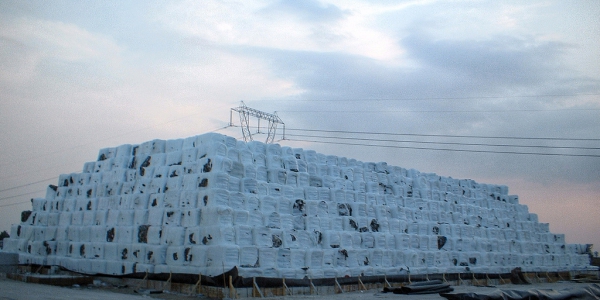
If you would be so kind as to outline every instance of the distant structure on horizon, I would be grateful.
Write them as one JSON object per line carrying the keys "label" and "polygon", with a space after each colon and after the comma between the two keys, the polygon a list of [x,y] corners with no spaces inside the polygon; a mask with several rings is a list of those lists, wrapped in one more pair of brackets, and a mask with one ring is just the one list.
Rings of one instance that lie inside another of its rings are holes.
{"label": "distant structure on horizon", "polygon": [[564,234],[550,233],[548,223],[543,223],[501,185],[479,183],[468,179],[455,179],[389,165],[384,162],[373,163],[256,141],[244,142],[221,134],[210,133],[183,139],[150,141],[140,144],[101,149],[97,160],[84,165],[83,172],[60,175],[58,184],[49,186],[45,197],[32,199],[32,210],[22,212],[21,223],[12,226],[10,237],[4,240],[4,252],[18,252],[20,264],[52,265],[87,274],[124,275],[137,272],[219,275],[236,267],[242,277],[294,278],[330,278],[408,274],[507,273],[518,266],[525,272],[567,271],[591,269],[588,245],[566,244]]}

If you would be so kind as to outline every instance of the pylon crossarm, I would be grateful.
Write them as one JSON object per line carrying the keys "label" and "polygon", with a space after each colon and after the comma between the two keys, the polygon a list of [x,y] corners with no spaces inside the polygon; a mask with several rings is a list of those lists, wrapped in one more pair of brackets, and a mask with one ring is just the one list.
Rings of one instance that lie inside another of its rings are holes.
{"label": "pylon crossarm", "polygon": [[252,133],[250,130],[250,116],[258,118],[258,126],[257,133],[260,133],[260,120],[263,119],[268,121],[268,135],[265,143],[273,143],[275,139],[276,132],[278,124],[282,124],[284,128],[284,134],[283,138],[285,139],[285,125],[282,120],[278,117],[276,113],[271,114],[247,107],[242,100],[240,107],[231,108],[230,119],[230,125],[233,126],[232,121],[231,115],[233,111],[239,112],[240,118],[240,123],[243,137],[244,141],[248,142],[253,140]]}

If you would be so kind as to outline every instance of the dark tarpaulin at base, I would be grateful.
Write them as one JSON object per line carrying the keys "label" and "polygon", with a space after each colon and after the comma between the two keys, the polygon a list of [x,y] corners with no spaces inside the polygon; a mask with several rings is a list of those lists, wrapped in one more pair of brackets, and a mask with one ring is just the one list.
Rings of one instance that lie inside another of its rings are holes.
{"label": "dark tarpaulin at base", "polygon": [[383,292],[392,292],[395,294],[405,294],[410,295],[425,294],[429,294],[446,293],[450,292],[454,290],[449,284],[444,283],[440,280],[430,280],[432,281],[418,282],[409,284],[409,285],[394,289],[384,288]]}
{"label": "dark tarpaulin at base", "polygon": [[[428,274],[410,275],[406,274],[398,275],[376,276],[361,276],[360,281],[365,284],[370,283],[381,283],[386,280],[389,282],[412,282],[412,284],[426,284],[436,280],[442,282],[442,281],[469,280],[475,279],[479,280],[494,279],[510,279],[511,273],[501,274],[490,274],[468,273],[460,274],[456,273],[454,274]],[[202,275],[201,284],[216,287],[227,287],[229,284],[229,277],[232,276],[232,285],[236,288],[243,288],[252,287],[254,280],[258,286],[266,288],[272,288],[283,287],[283,278],[256,277],[254,278],[250,277],[246,278],[239,275],[238,268],[235,267],[230,270],[215,276],[210,276]],[[170,278],[171,282],[178,283],[195,284],[199,278],[199,274],[167,273],[144,273],[138,272],[115,277],[126,277],[140,279],[146,278],[149,280],[166,281]],[[340,277],[340,278],[296,279],[285,279],[285,284],[289,287],[310,287],[311,283],[316,286],[333,286],[337,284],[344,285],[359,284],[359,277]]]}
{"label": "dark tarpaulin at base", "polygon": [[[373,283],[394,282],[412,282],[412,284],[430,282],[435,280],[442,281],[443,278],[446,281],[457,280],[461,278],[464,280],[470,280],[473,278],[480,280],[490,279],[509,278],[511,274],[478,274],[471,273],[467,274],[428,274],[410,275],[406,274],[400,275],[374,276],[329,278],[307,279],[309,278],[298,279],[293,279],[285,278],[285,284],[289,287],[310,287],[311,283],[315,286],[335,286],[336,284],[345,285],[359,284],[359,279],[363,284]],[[202,275],[202,285],[218,287],[227,287],[229,284],[229,277],[232,276],[232,285],[236,288],[243,288],[252,287],[254,280],[260,288],[277,288],[283,286],[283,278],[257,277],[241,277],[236,266],[230,270],[222,274],[214,276],[208,276]],[[147,274],[138,272],[121,276],[118,277],[126,277],[140,279],[146,278],[150,280],[166,281],[171,277],[171,282],[180,283],[194,284],[198,281],[199,275],[195,274],[167,273],[151,273]]]}
{"label": "dark tarpaulin at base", "polygon": [[497,290],[491,293],[459,293],[453,294],[441,293],[440,296],[450,300],[556,300],[579,299],[600,299],[600,284],[591,284],[580,288],[573,288],[561,290],[545,289],[531,289],[522,291],[516,290]]}
{"label": "dark tarpaulin at base", "polygon": [[[273,288],[282,287],[283,283],[283,278],[271,278],[263,277],[247,278],[239,276],[237,266],[222,274],[214,276],[209,276],[201,275],[202,285],[221,287],[225,287],[229,285],[229,277],[232,276],[232,285],[237,288],[241,288],[252,287],[254,280],[258,286],[266,288]],[[166,281],[170,278],[173,283],[181,283],[194,284],[199,280],[199,275],[194,274],[166,273],[145,273],[137,272],[118,277],[126,277],[140,279],[146,278],[149,280]],[[311,280],[307,278],[301,279],[285,279],[285,284],[289,287],[308,287],[312,284],[316,286],[332,286],[336,285],[336,281],[341,285],[359,284],[359,277],[344,277],[342,278],[320,278]],[[411,277],[413,281],[425,281],[426,276],[414,275],[410,276],[406,275],[390,275],[388,276],[368,276],[360,277],[360,281],[364,283],[380,283],[386,280],[393,282],[407,282]]]}

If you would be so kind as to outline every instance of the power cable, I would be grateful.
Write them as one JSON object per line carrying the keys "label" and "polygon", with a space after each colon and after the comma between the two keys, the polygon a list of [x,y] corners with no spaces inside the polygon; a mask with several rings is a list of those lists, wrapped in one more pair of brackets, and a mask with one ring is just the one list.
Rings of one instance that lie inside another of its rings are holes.
{"label": "power cable", "polygon": [[[186,115],[186,116],[175,119],[170,120],[142,128],[110,136],[87,143],[72,146],[68,148],[45,153],[40,155],[35,156],[25,160],[18,160],[8,163],[0,164],[0,167],[3,167],[16,164],[21,164],[25,161],[35,160],[49,156],[55,154],[60,153],[82,147],[91,145],[95,143],[101,142],[128,135],[134,133],[146,130],[153,128],[170,123],[176,122],[202,113],[208,112],[204,109],[202,112],[196,113]],[[225,106],[223,105],[212,109],[208,111],[212,111]],[[220,128],[212,131],[217,131],[223,128]]]}
{"label": "power cable", "polygon": [[318,138],[326,138],[348,140],[359,140],[366,141],[387,142],[409,143],[426,144],[435,144],[448,145],[471,146],[501,147],[531,148],[554,149],[566,149],[589,150],[600,150],[600,147],[586,147],[564,146],[529,145],[500,144],[471,143],[449,142],[416,141],[414,140],[403,140],[381,139],[362,138],[354,137],[345,137],[325,136],[307,135],[287,134],[287,136],[301,137]]}
{"label": "power cable", "polygon": [[576,138],[554,137],[527,137],[505,136],[489,136],[467,135],[456,135],[434,134],[425,134],[403,133],[386,133],[380,132],[358,131],[332,130],[308,129],[286,128],[286,132],[289,131],[298,131],[321,132],[334,133],[357,134],[380,135],[403,136],[437,137],[456,138],[468,138],[491,139],[504,139],[527,140],[551,140],[574,141],[600,141],[600,139],[592,138]]}
{"label": "power cable", "polygon": [[[0,177],[0,179],[22,175],[35,172],[43,171],[60,167],[64,167],[67,165],[56,165],[44,169],[40,169],[24,172],[25,173],[11,174],[10,176]],[[54,179],[59,178],[59,176],[54,176],[56,177],[49,178],[42,180],[25,184],[24,184],[20,186],[13,187],[2,190],[0,190],[0,192],[16,189],[28,186],[46,181]],[[225,126],[223,127],[219,127],[219,128],[208,131],[209,132],[214,132],[222,130],[227,128],[231,126]],[[83,145],[79,145],[71,148],[71,150],[78,147],[82,146],[86,145],[85,144]],[[63,151],[56,151],[52,153],[58,153]],[[4,199],[5,198],[0,198],[0,201]],[[69,173],[73,173],[75,172],[71,172]]]}
{"label": "power cable", "polygon": [[461,152],[484,153],[507,154],[529,155],[552,156],[582,157],[587,157],[600,158],[600,155],[574,154],[541,153],[526,152],[506,151],[477,150],[458,149],[444,148],[436,148],[418,147],[404,146],[382,145],[378,145],[358,144],[342,142],[322,141],[313,140],[295,139],[285,139],[290,141],[311,142],[329,144],[348,145],[368,147],[378,147],[387,148],[406,149],[427,150],[444,151]]}
{"label": "power cable", "polygon": [[0,198],[0,201],[2,201],[14,198],[23,196],[32,194],[37,193],[42,193],[46,191],[33,191],[35,192],[30,192],[22,194],[6,197]]}
{"label": "power cable", "polygon": [[[357,98],[347,99],[349,98],[341,99],[293,99],[294,102],[347,102],[370,101],[423,101],[458,100],[468,100],[491,99],[499,99],[522,98],[539,98],[562,97],[594,96],[600,95],[600,93],[591,93],[589,94],[564,94],[532,95],[499,96],[481,96],[459,97],[411,97],[401,98],[403,97],[395,98]],[[261,102],[270,101],[281,101],[281,99],[274,99],[270,100],[261,100]]]}
{"label": "power cable", "polygon": [[493,113],[516,112],[534,112],[557,111],[599,111],[600,108],[587,108],[585,109],[522,109],[500,110],[450,110],[452,111],[444,110],[371,110],[351,111],[329,110],[281,110],[277,113],[348,113],[353,114],[376,113]]}
{"label": "power cable", "polygon": [[58,176],[50,178],[49,178],[42,180],[30,183],[25,184],[20,186],[13,187],[2,190],[0,190],[0,192],[4,192],[6,191],[15,189],[28,186],[39,183],[47,181],[58,178],[60,177]]}
{"label": "power cable", "polygon": [[24,202],[19,202],[15,203],[7,204],[0,205],[0,207],[5,207],[12,206],[20,204],[28,203],[30,201],[22,201]]}

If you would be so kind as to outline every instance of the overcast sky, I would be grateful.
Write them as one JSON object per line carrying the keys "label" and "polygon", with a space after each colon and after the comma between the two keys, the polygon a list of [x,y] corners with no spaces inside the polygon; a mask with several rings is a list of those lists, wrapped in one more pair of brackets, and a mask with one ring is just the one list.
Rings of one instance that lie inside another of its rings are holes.
{"label": "overcast sky", "polygon": [[[470,178],[482,183],[504,184],[555,233],[565,233],[568,243],[593,243],[600,249],[600,1],[275,1],[4,1],[0,3],[0,230],[9,230],[12,223],[19,223],[20,212],[31,208],[29,198],[44,197],[47,184],[57,184],[59,174],[81,172],[85,162],[96,160],[99,149],[152,140],[182,138],[213,131],[241,138],[240,128],[228,128],[230,109],[241,104],[270,113],[276,111],[286,125],[286,139],[280,144],[367,161],[385,161],[393,165],[456,178]],[[544,138],[559,139],[484,139],[465,136]],[[371,134],[328,133],[321,130],[367,132]],[[485,146],[490,144],[538,146],[534,147]],[[490,152],[529,152],[535,155]],[[372,140],[403,140],[404,143]]]}

